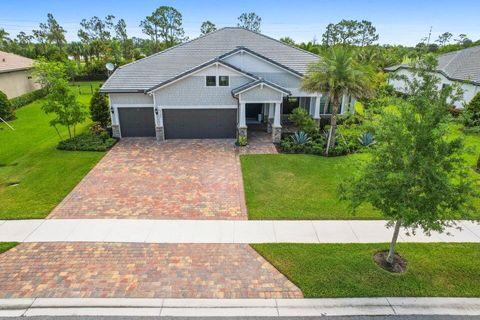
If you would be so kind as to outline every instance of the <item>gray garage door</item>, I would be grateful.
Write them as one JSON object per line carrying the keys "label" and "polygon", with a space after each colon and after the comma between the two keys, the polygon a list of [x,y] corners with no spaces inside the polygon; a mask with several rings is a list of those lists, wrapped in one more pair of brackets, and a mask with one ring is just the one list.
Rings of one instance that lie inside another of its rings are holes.
{"label": "gray garage door", "polygon": [[120,123],[120,128],[122,137],[138,137],[155,136],[155,123],[153,111],[153,107],[151,108],[118,108]]}
{"label": "gray garage door", "polygon": [[236,134],[236,109],[163,109],[165,136],[166,139],[183,139],[206,138],[235,138]]}

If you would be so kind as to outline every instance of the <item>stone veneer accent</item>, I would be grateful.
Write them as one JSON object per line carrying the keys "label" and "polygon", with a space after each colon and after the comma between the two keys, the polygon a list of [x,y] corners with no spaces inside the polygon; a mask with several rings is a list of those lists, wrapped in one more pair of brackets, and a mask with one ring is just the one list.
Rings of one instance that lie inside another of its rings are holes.
{"label": "stone veneer accent", "polygon": [[247,137],[247,127],[239,127],[238,130],[238,137]]}
{"label": "stone veneer accent", "polygon": [[156,133],[156,137],[157,141],[164,141],[165,139],[164,131],[164,127],[156,127],[155,129]]}
{"label": "stone veneer accent", "polygon": [[112,125],[112,136],[116,138],[120,138],[120,126],[118,125]]}
{"label": "stone veneer accent", "polygon": [[280,143],[281,139],[281,127],[272,127],[272,142],[275,143]]}

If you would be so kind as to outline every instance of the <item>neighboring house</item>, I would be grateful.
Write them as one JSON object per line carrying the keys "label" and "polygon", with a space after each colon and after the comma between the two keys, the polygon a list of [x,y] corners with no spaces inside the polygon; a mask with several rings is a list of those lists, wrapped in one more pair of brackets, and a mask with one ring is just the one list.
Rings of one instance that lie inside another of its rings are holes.
{"label": "neighboring house", "polygon": [[[451,85],[453,83],[458,83],[461,87],[463,91],[463,98],[453,104],[458,108],[463,108],[464,104],[468,103],[480,90],[480,46],[476,46],[469,48],[444,54],[438,57],[438,65],[436,71],[440,80],[439,86]],[[406,64],[402,64],[386,68],[386,72],[391,72],[397,75],[405,76],[410,79],[414,78],[410,70],[410,66]],[[400,79],[390,79],[389,82],[398,92],[405,92],[405,81]]]}
{"label": "neighboring house", "polygon": [[[268,37],[242,28],[224,28],[219,30],[118,68],[102,87],[101,91],[109,94],[112,114],[112,127],[114,135],[118,137],[139,136],[156,136],[158,140],[186,138],[233,138],[238,135],[247,136],[248,126],[252,123],[267,123],[266,127],[272,134],[272,141],[279,142],[281,134],[282,120],[296,107],[304,107],[314,119],[320,119],[320,115],[329,113],[327,98],[318,93],[303,92],[299,87],[309,64],[319,60],[318,56]],[[342,112],[353,106],[353,100],[344,98]]]}
{"label": "neighboring house", "polygon": [[40,88],[38,84],[36,84],[29,71],[33,66],[34,60],[14,54],[0,51],[0,91],[4,92],[7,96],[10,99]]}

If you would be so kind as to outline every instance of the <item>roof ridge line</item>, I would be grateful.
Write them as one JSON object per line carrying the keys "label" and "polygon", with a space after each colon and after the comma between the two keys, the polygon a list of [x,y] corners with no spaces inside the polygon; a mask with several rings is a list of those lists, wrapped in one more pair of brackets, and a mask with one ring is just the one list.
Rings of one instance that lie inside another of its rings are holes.
{"label": "roof ridge line", "polygon": [[[262,33],[258,32],[242,27],[236,27],[237,28],[245,30],[261,36],[279,43],[286,46],[309,54],[314,56],[318,58],[320,58],[320,56],[318,55],[301,48],[285,43],[279,40],[272,37],[266,35]],[[235,27],[230,27],[230,28],[234,28]],[[227,28],[229,27],[224,27]]]}
{"label": "roof ridge line", "polygon": [[127,64],[123,65],[116,69],[118,69],[123,68],[127,66],[135,64],[138,62],[146,60],[157,56],[163,53],[170,51],[174,49],[203,38],[212,34],[228,28],[230,27],[224,27],[222,28],[221,28],[203,35],[201,35],[197,37],[175,45],[158,52],[152,54],[148,56],[138,60],[133,61]]}

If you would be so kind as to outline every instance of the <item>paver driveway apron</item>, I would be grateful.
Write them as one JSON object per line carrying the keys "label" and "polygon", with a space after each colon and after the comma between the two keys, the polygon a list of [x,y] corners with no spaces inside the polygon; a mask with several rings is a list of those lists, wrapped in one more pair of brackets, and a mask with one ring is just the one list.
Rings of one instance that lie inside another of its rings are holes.
{"label": "paver driveway apron", "polygon": [[247,219],[243,196],[242,178],[233,140],[171,140],[161,143],[145,138],[130,138],[121,140],[82,181],[51,214],[48,218],[71,218],[186,219]]}

